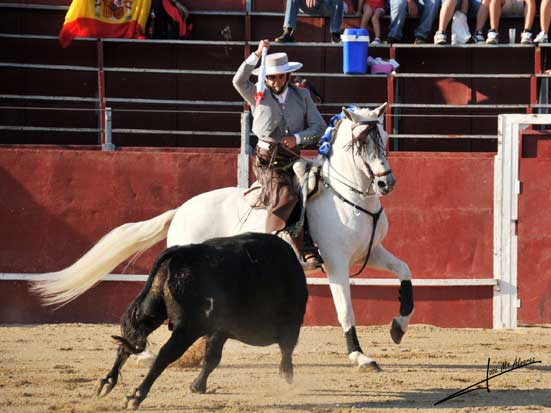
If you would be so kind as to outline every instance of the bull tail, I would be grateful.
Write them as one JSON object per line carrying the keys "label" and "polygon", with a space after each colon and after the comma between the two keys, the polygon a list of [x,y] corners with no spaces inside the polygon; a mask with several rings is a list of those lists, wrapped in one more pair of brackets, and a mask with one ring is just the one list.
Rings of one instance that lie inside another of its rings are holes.
{"label": "bull tail", "polygon": [[175,208],[149,220],[133,223],[128,223],[114,229],[107,234],[83,256],[72,265],[60,271],[42,274],[48,279],[32,282],[30,289],[40,295],[45,305],[54,305],[63,306],[76,298],[92,287],[122,262],[135,254],[146,250],[158,242],[166,238],[169,226],[177,211]]}

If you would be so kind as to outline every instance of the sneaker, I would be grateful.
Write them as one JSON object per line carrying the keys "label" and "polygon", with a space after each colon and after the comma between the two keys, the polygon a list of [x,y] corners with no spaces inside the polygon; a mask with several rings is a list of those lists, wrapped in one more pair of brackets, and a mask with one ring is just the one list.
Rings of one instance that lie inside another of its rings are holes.
{"label": "sneaker", "polygon": [[537,43],[548,43],[548,34],[542,31],[535,37],[534,42]]}
{"label": "sneaker", "polygon": [[494,45],[499,43],[499,33],[492,29],[488,33],[486,41],[486,44],[494,44]]}
{"label": "sneaker", "polygon": [[274,39],[276,42],[287,43],[294,42],[294,30],[290,28],[284,28],[284,30],[282,34]]}
{"label": "sneaker", "polygon": [[377,37],[369,44],[373,45],[377,45],[382,44],[382,40],[378,37]]}
{"label": "sneaker", "polygon": [[387,37],[387,41],[389,44],[400,43],[400,40],[397,39],[392,37]]}
{"label": "sneaker", "polygon": [[446,44],[447,40],[447,35],[443,32],[437,31],[434,36],[434,42],[435,44],[440,45]]}
{"label": "sneaker", "polygon": [[521,33],[521,39],[520,43],[523,44],[533,44],[532,35],[532,33],[526,30]]}
{"label": "sneaker", "polygon": [[421,37],[416,37],[414,41],[414,44],[418,45],[422,44],[426,44],[427,43],[426,39],[425,39]]}
{"label": "sneaker", "polygon": [[334,43],[341,43],[341,34],[338,32],[332,32],[331,35],[331,42]]}
{"label": "sneaker", "polygon": [[474,35],[472,37],[474,41],[474,43],[484,43],[485,41],[484,36],[482,31],[475,31]]}

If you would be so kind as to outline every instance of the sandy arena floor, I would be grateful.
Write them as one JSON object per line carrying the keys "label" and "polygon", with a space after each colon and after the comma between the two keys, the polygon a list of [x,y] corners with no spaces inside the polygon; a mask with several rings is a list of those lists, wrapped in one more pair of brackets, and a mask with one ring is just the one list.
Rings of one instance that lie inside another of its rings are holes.
{"label": "sandy arena floor", "polygon": [[[364,350],[379,362],[384,371],[380,373],[362,372],[347,362],[342,334],[339,328],[328,327],[304,328],[294,356],[295,370],[295,383],[289,387],[278,375],[279,350],[276,346],[252,347],[233,341],[226,344],[221,365],[209,378],[207,394],[192,394],[188,388],[198,369],[170,367],[157,381],[138,411],[173,412],[422,412],[437,411],[484,412],[507,411],[551,411],[551,328],[533,327],[508,331],[443,329],[421,325],[412,325],[400,346],[392,344],[386,327],[359,327],[358,334]],[[62,325],[0,326],[0,412],[59,412],[121,411],[125,395],[140,383],[147,370],[133,358],[126,363],[118,386],[104,399],[91,397],[96,380],[108,372],[114,360],[116,347],[109,336],[120,333],[117,325],[60,324]],[[542,362],[508,372],[489,381],[491,392],[478,390],[436,406],[434,402],[485,378],[488,356],[493,367],[504,362],[513,364],[516,358]],[[164,325],[151,336],[152,350],[157,351],[169,335]]]}

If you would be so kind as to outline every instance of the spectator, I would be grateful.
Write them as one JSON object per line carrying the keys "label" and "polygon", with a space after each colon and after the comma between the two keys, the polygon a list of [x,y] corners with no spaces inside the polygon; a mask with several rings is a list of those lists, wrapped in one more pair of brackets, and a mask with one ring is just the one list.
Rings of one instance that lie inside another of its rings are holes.
{"label": "spectator", "polygon": [[340,30],[343,14],[343,0],[287,0],[283,32],[279,37],[275,38],[275,42],[293,42],[297,16],[299,9],[306,14],[317,15],[330,17],[330,23],[331,41],[338,44],[341,40],[340,36],[341,34]]}
{"label": "spectator", "polygon": [[397,43],[401,41],[403,36],[403,29],[407,15],[414,17],[420,16],[419,23],[414,33],[415,37],[414,44],[420,44],[427,43],[437,14],[438,8],[440,4],[440,0],[389,0],[390,7],[391,23],[389,28],[388,43]]}
{"label": "spectator", "polygon": [[460,11],[466,15],[468,11],[469,0],[442,0],[442,3],[439,15],[438,30],[435,34],[434,39],[434,43],[439,45],[447,43],[447,39],[446,30],[456,10]]}
{"label": "spectator", "polygon": [[516,15],[521,15],[524,11],[524,29],[521,35],[521,44],[533,44],[532,33],[532,26],[534,21],[536,9],[535,0],[491,0],[489,9],[490,19],[490,29],[487,36],[486,43],[489,44],[495,44],[499,43],[499,23],[502,14],[507,16]]}
{"label": "spectator", "polygon": [[366,0],[364,5],[364,0],[359,0],[358,7],[358,14],[361,14],[360,28],[367,29],[370,20],[371,21],[373,28],[374,35],[375,37],[371,44],[382,44],[381,37],[380,17],[385,14],[385,0]]}
{"label": "spectator", "polygon": [[540,24],[541,30],[534,40],[535,43],[548,43],[548,31],[550,26],[551,20],[551,0],[542,0],[540,10]]}
{"label": "spectator", "polygon": [[443,0],[439,16],[438,30],[435,34],[434,39],[434,44],[443,44],[447,43],[447,39],[446,30],[456,10],[466,14],[469,19],[476,19],[475,33],[472,37],[473,41],[477,43],[485,41],[482,31],[485,24],[488,18],[490,0]]}
{"label": "spectator", "polygon": [[473,35],[473,41],[476,43],[484,43],[485,39],[484,40],[483,29],[488,19],[489,15],[490,0],[483,0],[479,3],[478,10],[476,17],[476,22],[475,31]]}

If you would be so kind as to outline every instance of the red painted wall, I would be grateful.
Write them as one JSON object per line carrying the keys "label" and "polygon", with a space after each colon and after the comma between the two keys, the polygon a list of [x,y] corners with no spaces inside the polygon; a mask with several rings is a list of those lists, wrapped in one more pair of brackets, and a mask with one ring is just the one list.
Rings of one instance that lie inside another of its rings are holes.
{"label": "red painted wall", "polygon": [[[127,222],[143,220],[179,205],[194,195],[214,188],[236,185],[236,152],[231,150],[123,151],[108,153],[90,150],[61,150],[13,148],[0,150],[0,214],[2,233],[0,240],[0,273],[33,273],[62,269],[79,257],[110,229]],[[493,160],[491,155],[477,154],[393,153],[390,160],[398,181],[395,191],[383,201],[391,226],[385,247],[408,263],[416,278],[492,278]],[[18,323],[75,321],[88,322],[115,322],[141,287],[141,283],[104,282],[58,312],[52,313],[40,307],[36,298],[28,295],[24,282],[3,281],[0,294],[3,304],[0,310],[0,322]],[[417,309],[413,321],[451,327],[492,327],[492,287],[467,288],[447,287],[417,287],[415,291]],[[396,287],[352,287],[358,324],[387,324],[399,309]],[[333,303],[327,286],[310,287],[311,296],[306,317],[306,323],[318,325],[337,324]],[[119,268],[115,272],[146,274],[162,243],[127,269]],[[392,275],[366,271],[361,276],[393,278]]]}
{"label": "red painted wall", "polygon": [[522,190],[519,196],[519,214],[517,231],[518,239],[518,297],[521,303],[518,313],[518,323],[523,324],[551,324],[551,236],[551,216],[549,212],[551,207],[551,160],[551,135],[545,135],[525,133],[522,139],[522,157],[520,158],[519,177],[522,186]]}

